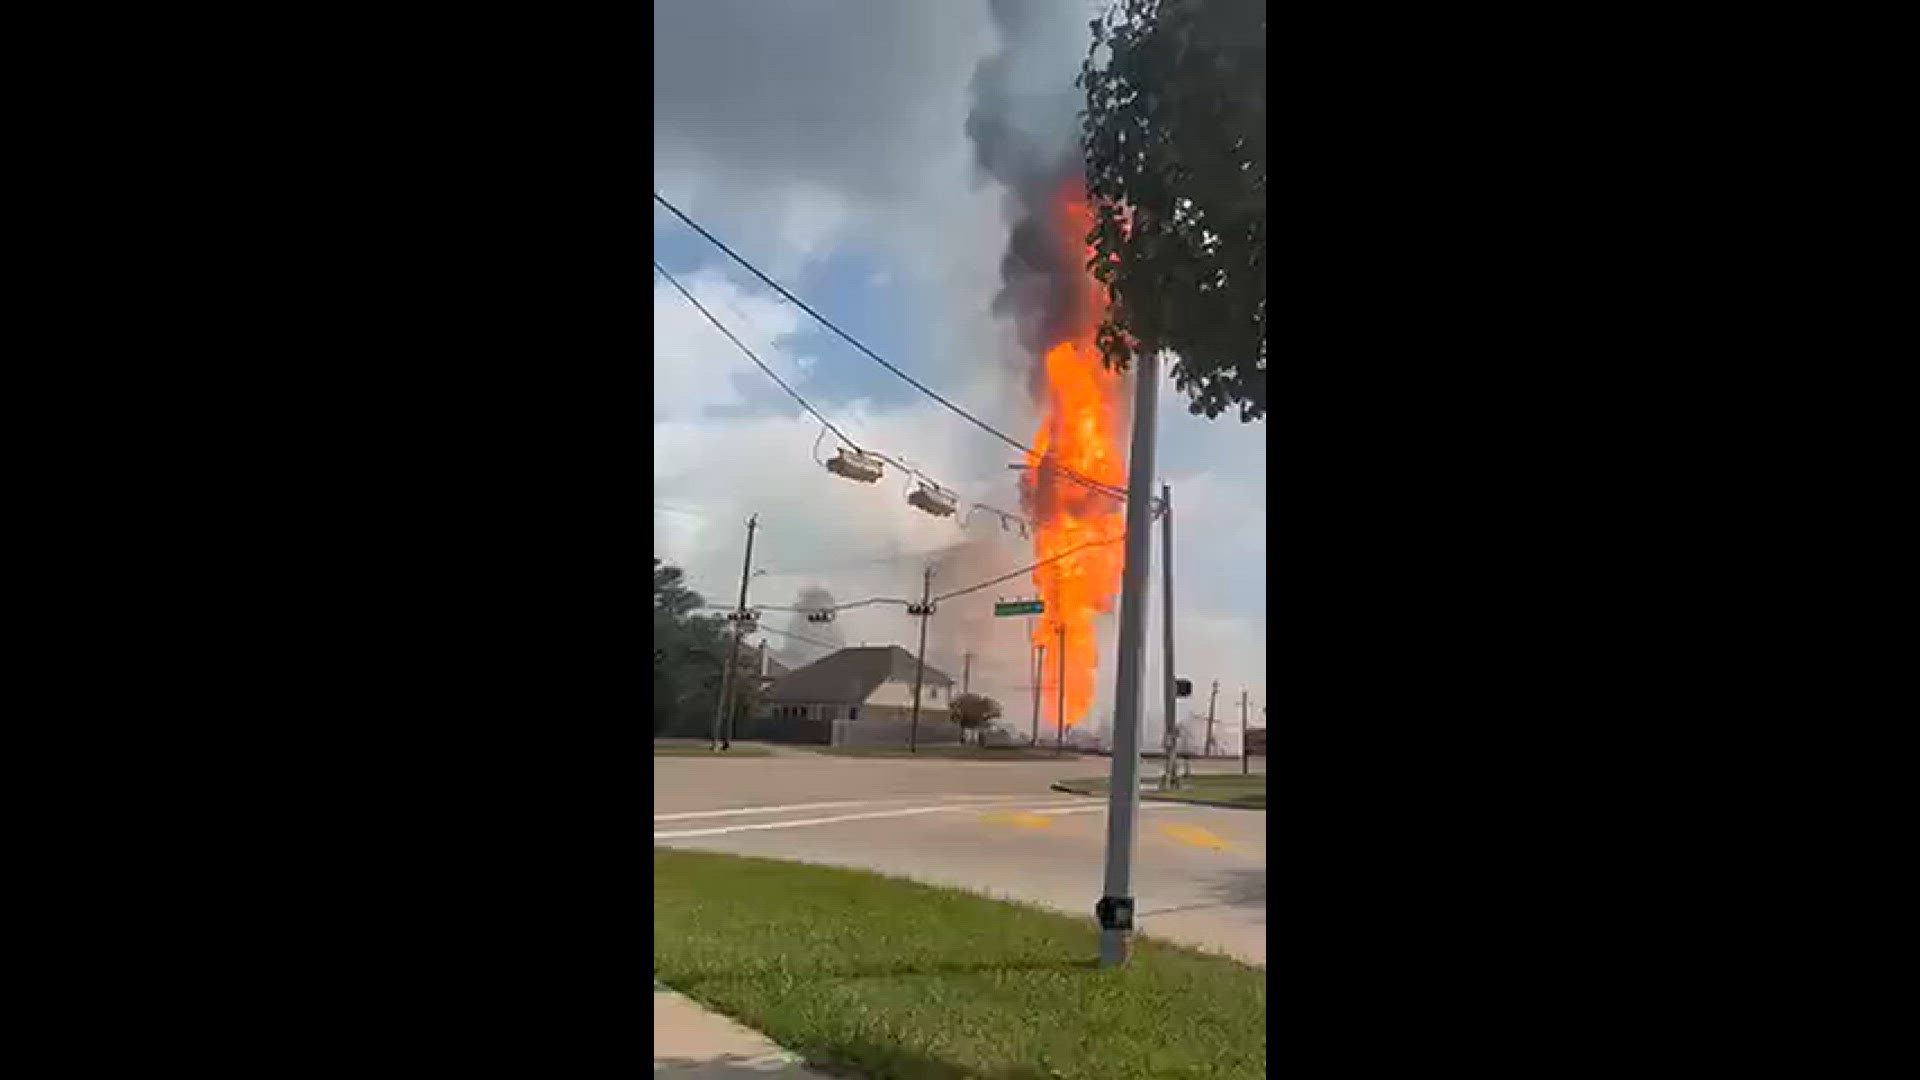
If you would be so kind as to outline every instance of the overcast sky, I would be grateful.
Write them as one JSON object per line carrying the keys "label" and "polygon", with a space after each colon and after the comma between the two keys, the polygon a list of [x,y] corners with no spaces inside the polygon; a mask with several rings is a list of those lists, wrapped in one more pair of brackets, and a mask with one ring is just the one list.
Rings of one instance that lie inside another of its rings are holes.
{"label": "overcast sky", "polygon": [[[655,0],[654,185],[659,193],[882,356],[1014,438],[1030,444],[1039,416],[1025,389],[1026,357],[1009,324],[991,312],[1012,211],[1005,191],[978,170],[966,127],[976,66],[1001,47],[986,0]],[[803,411],[655,273],[653,554],[684,569],[709,602],[730,604],[737,593],[748,515],[758,513],[751,602],[790,606],[802,586],[822,585],[841,603],[873,596],[918,597],[923,566],[936,562],[935,594],[1032,563],[1031,544],[982,513],[964,527],[911,509],[898,474],[866,486],[833,476],[815,462],[836,445]],[[1240,689],[1248,689],[1256,727],[1265,701],[1265,424],[1191,416],[1169,381],[1159,397],[1159,474],[1174,488],[1177,669],[1197,684],[1180,713],[1205,713],[1208,682],[1219,679],[1224,735],[1236,733]],[[772,293],[663,209],[652,206],[656,258],[794,388],[858,441],[911,463],[973,500],[1018,511],[1012,450],[911,388]],[[972,651],[972,688],[995,696],[1024,731],[1031,710],[1024,620],[991,618],[994,598],[1035,593],[1024,577],[942,606],[930,629],[929,661],[958,680]],[[1020,67],[1038,129],[1059,128],[1087,42],[1085,4],[1054,0],[1035,8],[1053,21],[1021,49]],[[917,621],[884,604],[842,614],[829,631],[770,612],[765,625],[827,640],[916,647]],[[1157,528],[1147,730],[1160,730],[1160,576]],[[1093,725],[1111,708],[1115,610],[1103,632]],[[800,661],[824,655],[823,649],[775,635],[768,641]]]}

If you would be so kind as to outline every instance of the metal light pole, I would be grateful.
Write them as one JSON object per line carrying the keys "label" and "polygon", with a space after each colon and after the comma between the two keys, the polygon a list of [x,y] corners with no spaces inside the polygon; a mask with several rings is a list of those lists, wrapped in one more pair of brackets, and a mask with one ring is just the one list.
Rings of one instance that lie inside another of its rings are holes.
{"label": "metal light pole", "polygon": [[1134,905],[1131,890],[1131,870],[1139,796],[1139,743],[1143,681],[1143,650],[1150,577],[1151,523],[1151,487],[1154,477],[1155,410],[1159,364],[1158,353],[1148,352],[1135,356],[1135,387],[1126,510],[1125,557],[1117,650],[1114,739],[1109,788],[1108,835],[1102,896],[1095,909],[1101,929],[1100,966],[1112,967],[1124,964],[1130,953]]}
{"label": "metal light pole", "polygon": [[1174,615],[1170,486],[1163,482],[1161,500],[1162,526],[1164,675],[1163,682],[1165,759],[1161,787],[1165,789],[1178,787],[1177,758],[1176,687],[1174,648]]}
{"label": "metal light pole", "polygon": [[757,524],[757,513],[750,517],[747,527],[747,539],[737,608],[733,616],[734,621],[732,640],[726,665],[723,669],[713,726],[712,741],[714,750],[725,750],[730,748],[729,732],[722,727],[726,715],[733,672],[737,664],[740,642],[744,632],[744,621],[754,535]]}
{"label": "metal light pole", "polygon": [[933,566],[925,567],[923,578],[923,598],[919,607],[921,621],[910,727],[910,753],[917,753],[917,726],[920,713],[924,666],[924,658],[928,620],[931,612],[930,601],[930,584]]}

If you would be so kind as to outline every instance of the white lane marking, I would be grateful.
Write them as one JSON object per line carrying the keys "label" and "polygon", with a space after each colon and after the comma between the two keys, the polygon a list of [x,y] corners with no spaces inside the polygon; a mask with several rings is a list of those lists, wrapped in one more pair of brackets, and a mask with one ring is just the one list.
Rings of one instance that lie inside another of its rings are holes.
{"label": "white lane marking", "polygon": [[887,799],[822,802],[681,812],[652,815],[655,823],[673,821],[728,816],[775,813],[803,810],[832,809],[900,803],[919,802],[931,797],[944,800],[982,803],[1031,800],[1031,795],[943,795],[939,796],[909,796]]}
{"label": "white lane marking", "polygon": [[[793,828],[852,821],[911,816],[933,813],[947,813],[977,809],[977,806],[933,806],[908,808],[787,821],[751,823],[653,833],[653,840],[672,839],[728,834],[740,832]],[[1063,806],[1049,804],[1039,807],[992,807],[997,811],[1013,811],[1054,814],[1103,812],[1107,806]],[[1142,806],[1141,810],[1177,809],[1177,804],[1151,804]]]}
{"label": "white lane marking", "polygon": [[[1109,808],[1105,803],[1092,806],[1073,806],[1054,809],[1043,809],[1031,811],[1040,814],[1055,814],[1103,812]],[[1143,803],[1137,809],[1142,811],[1171,809],[1175,807],[1165,803]]]}
{"label": "white lane marking", "polygon": [[841,808],[870,805],[875,805],[873,800],[842,801],[724,809],[663,814],[656,814],[652,817],[655,822],[750,814],[773,813],[795,810]]}
{"label": "white lane marking", "polygon": [[849,821],[896,817],[953,811],[958,808],[951,806],[936,806],[899,809],[790,821],[753,823],[709,828],[653,833],[654,840],[716,835],[748,831],[789,828]]}

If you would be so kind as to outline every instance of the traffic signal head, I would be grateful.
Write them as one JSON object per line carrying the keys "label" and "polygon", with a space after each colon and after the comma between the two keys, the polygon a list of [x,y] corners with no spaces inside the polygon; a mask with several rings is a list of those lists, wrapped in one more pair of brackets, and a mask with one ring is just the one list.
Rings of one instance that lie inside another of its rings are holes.
{"label": "traffic signal head", "polygon": [[1192,685],[1189,679],[1179,678],[1175,680],[1176,697],[1187,697],[1191,695],[1192,691]]}

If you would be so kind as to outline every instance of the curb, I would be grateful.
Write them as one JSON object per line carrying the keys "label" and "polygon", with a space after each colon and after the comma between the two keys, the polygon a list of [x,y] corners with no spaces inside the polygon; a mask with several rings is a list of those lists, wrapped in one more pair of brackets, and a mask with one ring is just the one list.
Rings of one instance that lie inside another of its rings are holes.
{"label": "curb", "polygon": [[[1263,806],[1256,807],[1178,798],[1164,798],[1155,793],[1143,791],[1140,798],[1161,802],[1234,810],[1266,812],[1267,807]],[[1060,783],[1050,784],[1050,790],[1096,798],[1104,798],[1106,793],[1094,793],[1066,786]]]}

